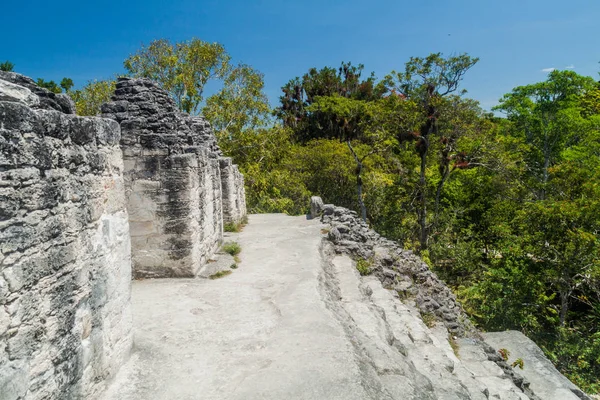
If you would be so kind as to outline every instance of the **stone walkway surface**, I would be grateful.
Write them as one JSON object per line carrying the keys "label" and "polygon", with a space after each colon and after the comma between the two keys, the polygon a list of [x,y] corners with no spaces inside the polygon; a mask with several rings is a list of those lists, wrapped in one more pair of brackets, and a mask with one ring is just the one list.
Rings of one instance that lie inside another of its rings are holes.
{"label": "stone walkway surface", "polygon": [[282,215],[253,215],[244,231],[230,239],[238,241],[242,245],[241,262],[231,275],[216,280],[186,279],[143,280],[134,282],[132,298],[134,315],[135,343],[134,354],[106,394],[105,399],[362,399],[368,398],[360,384],[360,369],[355,360],[353,348],[340,324],[332,316],[320,294],[319,276],[322,271],[322,261],[319,253],[321,224],[302,217],[290,217]]}
{"label": "stone walkway surface", "polygon": [[240,234],[229,234],[227,239],[239,242],[242,248],[240,266],[229,275],[219,279],[171,279],[134,281],[132,297],[134,320],[134,351],[130,360],[111,383],[102,400],[283,400],[478,399],[523,400],[528,399],[499,368],[469,343],[464,343],[465,359],[473,360],[463,364],[455,355],[448,341],[448,332],[440,325],[432,329],[425,326],[418,311],[409,303],[401,302],[374,277],[361,277],[349,257],[333,254],[322,239],[325,226],[318,221],[278,214],[250,216],[250,224]]}

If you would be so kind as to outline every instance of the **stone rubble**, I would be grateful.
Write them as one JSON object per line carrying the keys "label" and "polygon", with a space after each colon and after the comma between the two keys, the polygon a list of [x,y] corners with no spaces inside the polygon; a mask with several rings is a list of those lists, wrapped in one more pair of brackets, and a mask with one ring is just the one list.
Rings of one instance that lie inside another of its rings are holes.
{"label": "stone rubble", "polygon": [[355,344],[357,356],[370,376],[368,386],[378,388],[382,394],[374,398],[407,399],[516,400],[539,399],[523,385],[518,386],[497,364],[489,359],[489,355],[477,340],[470,339],[471,347],[477,351],[478,360],[468,361],[468,347],[458,343],[441,323],[426,325],[414,304],[401,301],[392,291],[385,289],[380,280],[373,275],[361,277],[348,254],[336,254],[333,248],[329,254],[330,264],[325,267],[333,311]]}

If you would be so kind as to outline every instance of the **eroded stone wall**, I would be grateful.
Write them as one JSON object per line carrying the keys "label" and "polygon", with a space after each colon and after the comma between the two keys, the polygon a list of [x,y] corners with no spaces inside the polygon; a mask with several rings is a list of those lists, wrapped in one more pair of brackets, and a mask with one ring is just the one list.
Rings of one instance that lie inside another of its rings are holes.
{"label": "eroded stone wall", "polygon": [[164,90],[150,80],[122,78],[118,80],[113,101],[103,106],[103,116],[116,120],[120,124],[122,133],[121,144],[124,156],[126,186],[131,227],[133,264],[135,277],[194,277],[219,246],[222,239],[224,222],[239,222],[246,214],[243,178],[230,159],[222,156],[208,123],[201,117],[192,117],[179,111],[175,103]]}
{"label": "eroded stone wall", "polygon": [[222,189],[223,215],[224,222],[236,224],[242,222],[246,215],[246,207],[244,187],[244,177],[240,172],[237,165],[234,165],[231,158],[221,158],[220,162]]}
{"label": "eroded stone wall", "polygon": [[132,344],[130,302],[131,263],[129,231],[123,179],[123,161],[119,144],[120,130],[116,122],[99,118],[86,118],[73,115],[73,106],[68,97],[56,95],[36,86],[32,80],[16,73],[0,73],[0,400],[47,399],[93,399],[104,387],[105,379],[112,377],[128,356]]}

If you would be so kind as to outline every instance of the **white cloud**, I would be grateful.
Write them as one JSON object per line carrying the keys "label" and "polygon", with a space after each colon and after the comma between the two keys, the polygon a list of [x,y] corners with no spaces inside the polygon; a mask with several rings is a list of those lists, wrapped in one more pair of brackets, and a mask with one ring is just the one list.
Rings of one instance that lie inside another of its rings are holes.
{"label": "white cloud", "polygon": [[545,72],[547,72],[545,73],[551,72],[557,69],[552,67],[550,68],[545,68],[540,71]]}
{"label": "white cloud", "polygon": [[573,64],[571,64],[567,66],[566,65],[565,69],[575,69],[575,66]]}

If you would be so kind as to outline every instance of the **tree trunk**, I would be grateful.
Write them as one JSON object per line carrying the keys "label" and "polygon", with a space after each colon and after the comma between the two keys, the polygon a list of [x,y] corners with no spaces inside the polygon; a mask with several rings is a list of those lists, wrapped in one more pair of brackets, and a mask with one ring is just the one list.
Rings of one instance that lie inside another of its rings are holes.
{"label": "tree trunk", "polygon": [[435,200],[434,215],[434,226],[438,225],[437,224],[439,213],[439,206],[442,189],[450,174],[450,170],[451,169],[447,168],[444,170],[444,174],[437,187]]}
{"label": "tree trunk", "polygon": [[362,174],[363,164],[361,159],[359,159],[352,146],[350,140],[347,140],[347,145],[351,152],[357,164],[356,172],[357,186],[357,192],[358,202],[360,209],[361,213],[361,217],[366,223],[367,219],[367,210],[363,200],[362,192],[363,192]]}
{"label": "tree trunk", "polygon": [[420,250],[427,250],[427,241],[428,237],[427,226],[427,215],[426,192],[426,166],[427,148],[421,152],[420,183],[420,203],[421,209],[419,214],[420,236]]}
{"label": "tree trunk", "polygon": [[559,316],[560,324],[561,327],[564,327],[566,323],[567,316],[569,305],[569,293],[564,291],[560,291],[560,295],[561,305]]}
{"label": "tree trunk", "polygon": [[417,145],[417,149],[421,159],[420,171],[419,188],[420,211],[418,217],[420,228],[420,251],[426,250],[428,240],[427,217],[427,197],[426,174],[426,164],[429,147],[429,139],[436,129],[436,107],[430,102],[434,92],[434,87],[430,85],[428,89],[428,97],[425,103],[425,107],[427,110],[427,118],[425,122],[421,127],[419,141]]}
{"label": "tree trunk", "polygon": [[361,176],[362,168],[362,163],[359,163],[359,165],[357,175],[357,192],[359,204],[361,211],[361,217],[366,223],[367,219],[367,212],[366,207],[363,200],[362,189],[362,180]]}

